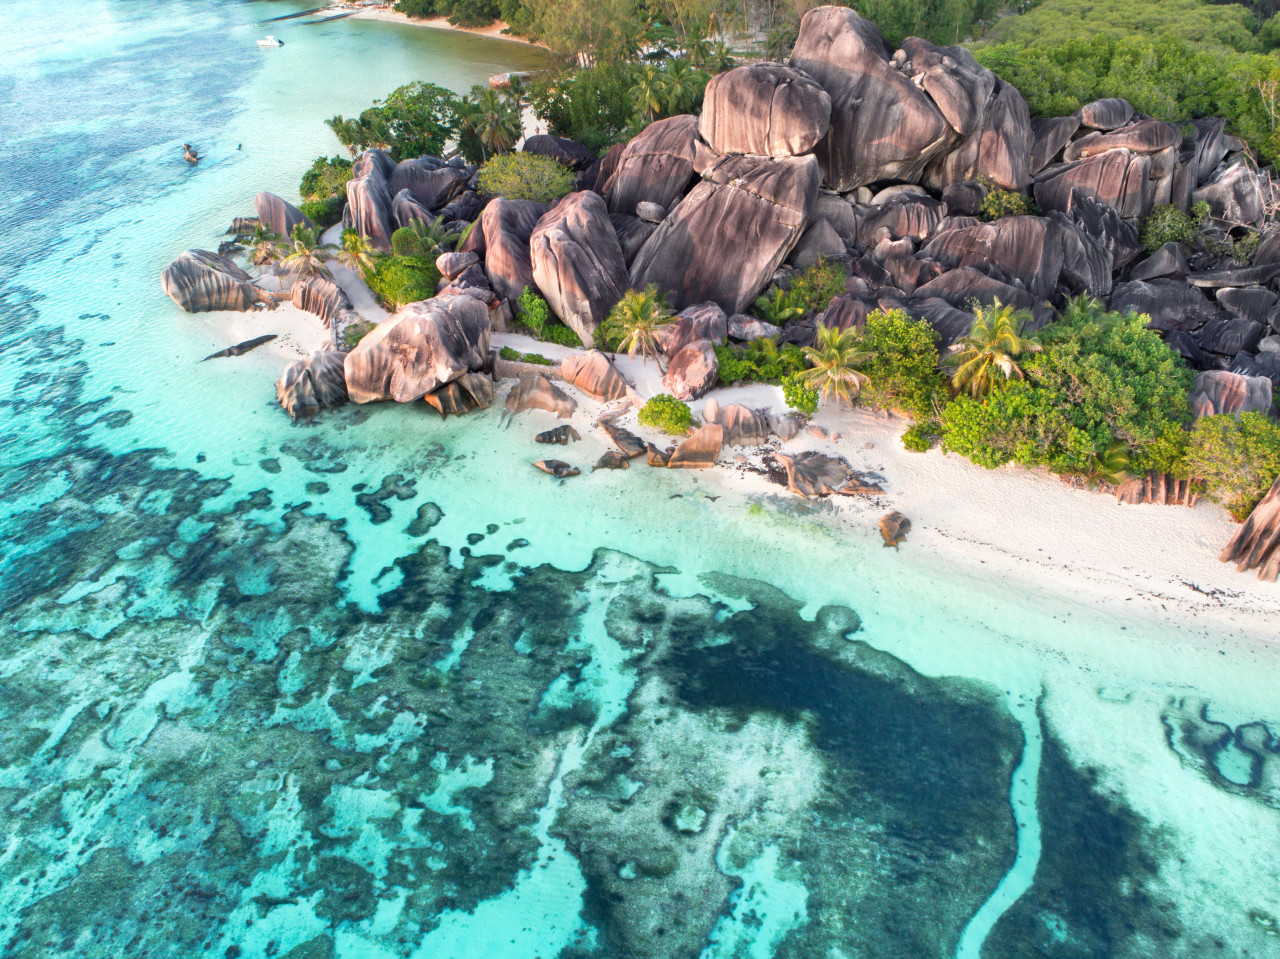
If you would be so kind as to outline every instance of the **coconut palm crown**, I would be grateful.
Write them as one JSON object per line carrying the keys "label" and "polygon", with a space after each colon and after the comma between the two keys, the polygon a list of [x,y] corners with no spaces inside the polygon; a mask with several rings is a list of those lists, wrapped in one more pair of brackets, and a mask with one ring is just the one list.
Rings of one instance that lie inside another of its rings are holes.
{"label": "coconut palm crown", "polygon": [[954,389],[980,399],[988,396],[1001,376],[1004,380],[1023,379],[1025,374],[1016,359],[1025,353],[1039,351],[1041,346],[1037,338],[1023,335],[1023,329],[1032,316],[1029,312],[1000,302],[997,298],[990,306],[974,305],[973,310],[975,319],[969,334],[957,342],[943,361],[944,365],[955,368],[951,380]]}
{"label": "coconut palm crown", "polygon": [[288,271],[303,276],[329,276],[329,271],[324,263],[335,257],[330,246],[318,243],[316,231],[297,224],[292,232],[290,244],[285,247],[286,251],[282,258],[282,264]]}
{"label": "coconut palm crown", "polygon": [[796,374],[797,381],[806,388],[816,390],[824,400],[836,400],[850,404],[869,379],[855,368],[867,358],[867,354],[859,351],[857,331],[850,329],[844,330],[819,324],[817,328],[814,347],[804,347],[803,352],[811,367]]}
{"label": "coconut palm crown", "polygon": [[617,349],[634,357],[638,352],[645,361],[652,356],[662,369],[662,355],[657,333],[671,321],[672,313],[664,295],[652,284],[642,291],[629,290],[614,308],[610,318],[617,322],[623,333]]}

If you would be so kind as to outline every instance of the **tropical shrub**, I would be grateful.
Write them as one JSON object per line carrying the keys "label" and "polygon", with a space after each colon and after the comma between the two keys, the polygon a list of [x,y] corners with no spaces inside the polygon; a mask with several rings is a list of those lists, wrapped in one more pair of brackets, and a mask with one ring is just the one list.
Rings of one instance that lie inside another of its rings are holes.
{"label": "tropical shrub", "polygon": [[549,320],[550,312],[548,302],[529,286],[525,286],[517,302],[517,308],[516,319],[540,338]]}
{"label": "tropical shrub", "polygon": [[367,271],[374,267],[378,255],[376,250],[368,239],[353,229],[344,229],[341,234],[341,248],[335,258],[363,277]]}
{"label": "tropical shrub", "polygon": [[847,274],[841,264],[823,258],[804,270],[796,274],[787,288],[786,301],[789,306],[800,309],[802,316],[809,316],[826,310],[832,298],[846,291]]}
{"label": "tropical shrub", "polygon": [[572,172],[555,160],[534,154],[522,152],[492,157],[481,169],[478,175],[479,191],[486,196],[533,201],[548,204],[553,203],[571,191],[575,180]]}
{"label": "tropical shrub", "polygon": [[460,101],[458,112],[458,143],[460,152],[468,163],[477,164],[484,163],[491,156],[512,150],[523,132],[519,106],[507,92],[501,92],[486,84],[473,85],[471,92]]}
{"label": "tropical shrub", "polygon": [[1017,309],[996,299],[991,306],[973,305],[974,320],[970,333],[960,339],[944,359],[944,365],[956,368],[952,378],[952,387],[958,391],[966,391],[978,398],[988,395],[1001,378],[1008,380],[1022,379],[1025,375],[1017,360],[1024,354],[1041,349],[1038,339],[1022,335],[1024,328],[1032,318],[1029,311]]}
{"label": "tropical shrub", "polygon": [[941,436],[944,450],[957,453],[990,470],[1012,461],[1026,467],[1047,466],[1056,472],[1081,472],[1096,449],[1088,433],[1073,426],[1063,411],[1054,405],[1049,395],[1025,381],[1010,381],[980,400],[968,395],[961,395],[946,406],[941,415]]}
{"label": "tropical shrub", "polygon": [[597,335],[610,351],[624,351],[633,356],[638,352],[644,358],[654,358],[661,366],[661,353],[656,332],[671,321],[672,312],[664,294],[658,291],[656,286],[650,284],[644,291],[629,290],[615,306],[597,331]]}
{"label": "tropical shrub", "polygon": [[302,213],[318,225],[321,229],[325,229],[337,223],[341,220],[346,201],[344,196],[334,196],[321,199],[306,200],[301,203],[299,208]]}
{"label": "tropical shrub", "polygon": [[534,353],[522,353],[509,346],[504,346],[499,350],[499,355],[502,359],[515,362],[522,362],[531,364],[548,366],[555,365],[554,361],[540,354]]}
{"label": "tropical shrub", "polygon": [[815,346],[802,349],[810,368],[795,374],[798,384],[818,392],[825,401],[843,401],[850,405],[868,379],[856,367],[867,358],[858,348],[858,336],[855,330],[845,330],[819,325],[816,332]]}
{"label": "tropical shrub", "polygon": [[785,287],[773,286],[770,294],[763,294],[756,299],[751,307],[753,315],[764,321],[781,327],[791,320],[803,316],[803,309],[791,302],[788,291]]}
{"label": "tropical shrub", "polygon": [[803,384],[797,374],[783,376],[781,383],[784,400],[790,408],[806,415],[812,416],[817,410],[819,398],[818,391],[807,387]]}
{"label": "tropical shrub", "polygon": [[559,323],[548,323],[542,330],[540,337],[543,341],[567,347],[578,348],[583,346],[582,340],[575,331],[568,327]]}
{"label": "tropical shrub", "polygon": [[749,381],[780,384],[784,377],[797,373],[805,368],[805,358],[802,350],[793,344],[785,344],[780,349],[772,338],[763,337],[742,346],[723,345],[714,347],[719,363],[719,380],[725,384]]}
{"label": "tropical shrub", "polygon": [[574,140],[599,153],[611,145],[625,139],[625,132],[637,116],[636,105],[630,93],[631,73],[628,64],[617,62],[603,62],[591,67],[557,73],[546,72],[534,79],[529,88],[529,99],[536,115],[544,121],[552,134]]}
{"label": "tropical shrub", "polygon": [[867,357],[860,365],[860,370],[868,378],[861,394],[863,400],[877,407],[903,410],[919,421],[931,420],[947,397],[946,382],[938,372],[937,333],[927,321],[914,319],[902,310],[885,311],[877,310],[869,315],[859,337],[859,348]]}
{"label": "tropical shrub", "polygon": [[1000,188],[988,183],[987,193],[981,205],[981,219],[989,221],[1009,216],[1030,215],[1036,213],[1036,206],[1032,198],[1018,191]]}
{"label": "tropical shrub", "polygon": [[392,251],[395,256],[402,257],[422,257],[426,254],[421,238],[411,227],[403,227],[394,231],[391,238]]}
{"label": "tropical shrub", "polygon": [[683,436],[687,434],[692,424],[692,416],[690,408],[687,404],[668,394],[658,394],[647,401],[639,411],[638,420],[642,425],[660,429],[672,436]]}
{"label": "tropical shrub", "polygon": [[344,328],[341,337],[343,345],[348,351],[354,348],[360,341],[366,335],[374,329],[374,324],[367,321],[362,320],[350,324]]}
{"label": "tropical shrub", "polygon": [[356,118],[333,117],[325,122],[354,156],[371,147],[385,148],[395,160],[442,154],[446,144],[458,131],[460,100],[451,91],[434,84],[419,81],[396,88],[384,101],[377,101]]}
{"label": "tropical shrub", "polygon": [[1154,252],[1166,243],[1173,242],[1188,246],[1195,241],[1201,230],[1202,221],[1208,212],[1207,204],[1202,201],[1194,212],[1202,215],[1191,215],[1183,212],[1175,205],[1163,204],[1155,205],[1144,219],[1140,233],[1141,242],[1148,252]]}
{"label": "tropical shrub", "polygon": [[318,157],[303,175],[299,187],[299,196],[304,200],[319,200],[337,196],[345,196],[347,183],[353,176],[353,164],[351,160],[336,155],[330,158]]}
{"label": "tropical shrub", "polygon": [[1237,521],[1243,521],[1268,491],[1280,472],[1280,426],[1261,413],[1247,412],[1237,417],[1229,415],[1216,415],[1199,418],[1190,432],[1186,456],[1186,472],[1204,481],[1207,495],[1224,506]]}
{"label": "tropical shrub", "polygon": [[927,452],[932,448],[934,440],[934,434],[930,432],[924,424],[914,424],[902,434],[901,441],[906,450],[916,452]]}
{"label": "tropical shrub", "polygon": [[392,255],[378,258],[373,267],[366,275],[366,283],[385,307],[394,310],[408,303],[434,298],[441,275],[431,260],[423,257]]}

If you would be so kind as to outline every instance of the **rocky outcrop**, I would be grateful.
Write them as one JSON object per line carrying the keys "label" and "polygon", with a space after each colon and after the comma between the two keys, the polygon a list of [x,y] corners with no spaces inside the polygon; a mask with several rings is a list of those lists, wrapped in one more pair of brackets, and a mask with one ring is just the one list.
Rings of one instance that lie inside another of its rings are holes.
{"label": "rocky outcrop", "polygon": [[346,357],[345,370],[348,392],[352,400],[358,403],[386,400],[412,402],[467,373],[483,369],[487,365],[491,329],[488,311],[482,303],[467,296],[438,296],[432,299],[407,305],[369,332]]}
{"label": "rocky outcrop", "polygon": [[290,300],[295,307],[320,317],[328,328],[332,328],[336,319],[345,312],[351,310],[351,304],[345,293],[331,280],[319,275],[297,279],[290,289]]}
{"label": "rocky outcrop", "polygon": [[553,413],[560,418],[569,418],[577,408],[576,402],[557,386],[545,374],[525,373],[520,376],[518,382],[510,391],[505,402],[506,411],[513,414],[530,409],[540,409]]}
{"label": "rocky outcrop", "polygon": [[1259,175],[1242,163],[1235,163],[1224,170],[1201,188],[1194,191],[1193,200],[1207,202],[1214,218],[1233,224],[1255,225],[1261,222],[1264,215],[1264,195]]}
{"label": "rocky outcrop", "polygon": [[479,265],[480,259],[475,253],[449,252],[438,256],[435,263],[443,278],[451,281],[459,277],[468,269]]}
{"label": "rocky outcrop", "polygon": [[1243,375],[1223,370],[1213,370],[1199,373],[1196,379],[1195,388],[1189,399],[1193,414],[1198,417],[1222,414],[1239,414],[1245,412],[1270,413],[1273,400],[1272,382],[1264,377]]}
{"label": "rocky outcrop", "polygon": [[405,190],[428,211],[440,210],[457,197],[461,195],[474,172],[472,168],[451,166],[432,156],[401,160],[387,176],[387,190],[393,197]]}
{"label": "rocky outcrop", "polygon": [[461,415],[475,409],[486,409],[491,405],[493,398],[493,382],[489,376],[483,373],[469,372],[441,386],[423,396],[423,400],[444,417],[450,414]]}
{"label": "rocky outcrop", "polygon": [[572,441],[578,441],[582,438],[573,426],[566,424],[535,434],[535,442],[541,444],[557,444],[566,445]]}
{"label": "rocky outcrop", "polygon": [[794,156],[810,152],[830,127],[831,98],[814,80],[794,69],[778,63],[756,63],[739,67],[713,77],[706,88],[698,131],[715,152],[722,154],[752,154],[775,157]]}
{"label": "rocky outcrop", "polygon": [[728,334],[728,319],[724,311],[715,303],[708,302],[687,307],[675,316],[671,322],[659,328],[655,335],[661,350],[669,357],[673,356],[687,345],[698,340],[707,340],[715,344],[723,344]]}
{"label": "rocky outcrop", "polygon": [[571,140],[547,134],[539,134],[526,138],[521,151],[551,158],[574,171],[584,171],[597,162],[597,158],[594,152],[584,145]]}
{"label": "rocky outcrop", "polygon": [[1254,509],[1219,556],[1220,561],[1234,563],[1240,572],[1256,569],[1259,580],[1275,582],[1280,574],[1280,477],[1276,478],[1268,493]]}
{"label": "rocky outcrop", "polygon": [[249,274],[227,258],[206,250],[195,249],[182,252],[162,273],[162,289],[186,312],[241,311],[249,309],[259,302],[270,302],[270,298],[261,290],[252,284]]}
{"label": "rocky outcrop", "polygon": [[640,288],[652,283],[669,292],[676,309],[711,299],[729,313],[742,312],[763,289],[804,231],[821,175],[814,157],[769,159],[757,157],[733,156],[717,160],[704,174],[704,178],[674,210],[647,241],[630,268],[630,286]]}
{"label": "rocky outcrop", "polygon": [[829,187],[843,193],[880,180],[916,182],[930,162],[947,148],[957,135],[929,96],[891,63],[889,51],[876,26],[849,8],[827,6],[810,10],[803,18],[789,64],[811,77],[828,92],[832,103],[830,132],[814,149]]}
{"label": "rocky outcrop", "polygon": [[1198,497],[1193,491],[1195,484],[1190,480],[1177,478],[1167,473],[1149,472],[1141,476],[1131,477],[1123,481],[1116,490],[1117,503],[1129,505],[1149,504],[1194,506]]}
{"label": "rocky outcrop", "polygon": [[1118,98],[1107,98],[1090,102],[1081,107],[1077,114],[1082,126],[1107,131],[1117,129],[1130,121],[1134,114],[1134,109],[1128,101]]}
{"label": "rocky outcrop", "polygon": [[1080,119],[1076,116],[1069,117],[1037,118],[1031,120],[1031,128],[1033,137],[1029,160],[1029,173],[1033,176],[1041,171],[1058,156],[1080,128]]}
{"label": "rocky outcrop", "polygon": [[1177,125],[1154,120],[1144,120],[1108,133],[1099,133],[1087,135],[1068,144],[1063,152],[1063,160],[1068,163],[1100,155],[1113,149],[1126,149],[1136,154],[1154,154],[1179,147],[1183,141],[1181,131]]}
{"label": "rocky outcrop", "polygon": [[[944,62],[965,61],[965,68],[957,74],[955,84],[959,98],[965,102],[990,90],[988,97],[977,110],[958,110],[963,129],[947,118],[960,135],[958,141],[932,163],[925,172],[924,183],[938,192],[949,184],[982,178],[1004,189],[1022,190],[1029,182],[1033,136],[1028,105],[1017,90],[980,67],[966,49],[953,47],[934,53]],[[904,50],[913,44],[931,46],[913,37],[904,46]]]}
{"label": "rocky outcrop", "polygon": [[629,458],[617,450],[608,450],[600,456],[596,463],[592,468],[593,472],[600,469],[629,469]]}
{"label": "rocky outcrop", "polygon": [[532,464],[538,469],[559,478],[576,476],[580,474],[580,470],[563,461],[551,459],[534,462],[536,463]]}
{"label": "rocky outcrop", "polygon": [[560,374],[564,380],[597,400],[609,401],[629,396],[630,386],[609,359],[598,350],[590,350],[585,353],[567,356],[561,361]]}
{"label": "rocky outcrop", "polygon": [[308,229],[315,229],[315,224],[296,207],[272,193],[263,190],[255,196],[254,204],[259,222],[265,229],[282,237],[289,237],[295,226],[300,225]]}
{"label": "rocky outcrop", "polygon": [[533,267],[530,251],[530,237],[539,220],[548,210],[544,204],[523,200],[511,200],[499,196],[485,207],[476,230],[482,230],[484,263],[486,273],[493,291],[513,302],[517,300],[525,287],[534,285]]}
{"label": "rocky outcrop", "polygon": [[769,433],[769,422],[766,415],[748,408],[740,404],[730,404],[722,408],[714,397],[707,400],[703,413],[704,422],[719,425],[723,430],[723,441],[725,445],[757,447],[762,446],[767,442]]}
{"label": "rocky outcrop", "polygon": [[1126,219],[1139,220],[1149,211],[1155,196],[1151,181],[1152,157],[1120,149],[1067,164],[1048,168],[1037,176],[1034,188],[1035,199],[1041,210],[1070,212],[1074,193],[1078,191],[1114,208]]}
{"label": "rocky outcrop", "polygon": [[389,190],[387,178],[395,168],[394,162],[383,150],[366,150],[354,166],[352,179],[346,184],[347,202],[343,223],[369,240],[374,247],[383,252],[390,251],[390,238],[393,231],[391,216],[392,195]]}
{"label": "rocky outcrop", "polygon": [[634,458],[645,454],[649,447],[640,437],[616,423],[616,417],[602,417],[599,424],[624,457]]}
{"label": "rocky outcrop", "polygon": [[594,333],[626,291],[628,276],[625,261],[603,199],[593,192],[580,192],[567,195],[539,220],[530,237],[530,251],[533,280],[555,314],[574,331],[588,348],[594,346]]}
{"label": "rocky outcrop", "polygon": [[408,189],[402,189],[393,196],[390,211],[391,225],[396,229],[412,227],[415,222],[426,223],[431,222],[433,218],[431,211],[418,200],[414,196]]}
{"label": "rocky outcrop", "polygon": [[781,329],[775,325],[745,314],[738,313],[729,317],[727,323],[727,333],[729,338],[743,342],[748,342],[763,338],[775,338],[781,333]]}
{"label": "rocky outcrop", "polygon": [[777,453],[773,456],[783,467],[786,472],[788,489],[806,498],[836,494],[851,495],[882,491],[878,485],[862,480],[842,458],[816,451],[807,451],[791,456]]}
{"label": "rocky outcrop", "polygon": [[718,379],[719,363],[710,340],[700,339],[688,343],[672,356],[662,384],[672,396],[685,401],[691,401],[702,397],[716,385]]}
{"label": "rocky outcrop", "polygon": [[911,521],[899,511],[893,511],[880,519],[879,526],[884,546],[898,548],[899,544],[904,541],[911,528]]}
{"label": "rocky outcrop", "polygon": [[694,158],[698,136],[698,118],[690,115],[680,115],[655,122],[627,144],[618,156],[612,172],[602,189],[610,212],[634,216],[638,202],[646,201],[655,203],[665,209],[682,196],[694,173]]}
{"label": "rocky outcrop", "polygon": [[[1065,228],[1060,224],[1044,218],[1028,216],[1007,217],[975,227],[944,232],[932,239],[921,254],[950,267],[981,267],[993,263],[1020,281],[1033,296],[1044,299],[1053,296],[1064,265],[1067,237]],[[1111,276],[1108,261],[1107,280]]]}
{"label": "rocky outcrop", "polygon": [[323,408],[338,405],[346,401],[348,397],[345,379],[343,354],[327,350],[314,353],[309,358],[297,360],[287,366],[276,384],[277,401],[295,419],[304,419],[313,416]]}
{"label": "rocky outcrop", "polygon": [[723,446],[723,430],[718,424],[706,424],[691,432],[687,438],[677,445],[666,464],[670,468],[687,468],[696,469],[713,467]]}

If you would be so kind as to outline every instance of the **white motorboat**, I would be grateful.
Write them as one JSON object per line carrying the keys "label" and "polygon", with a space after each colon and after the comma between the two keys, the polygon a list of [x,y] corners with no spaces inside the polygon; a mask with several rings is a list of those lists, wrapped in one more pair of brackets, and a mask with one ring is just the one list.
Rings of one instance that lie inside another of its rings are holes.
{"label": "white motorboat", "polygon": [[260,47],[280,47],[284,45],[283,42],[272,35],[266,37],[258,40],[257,43]]}

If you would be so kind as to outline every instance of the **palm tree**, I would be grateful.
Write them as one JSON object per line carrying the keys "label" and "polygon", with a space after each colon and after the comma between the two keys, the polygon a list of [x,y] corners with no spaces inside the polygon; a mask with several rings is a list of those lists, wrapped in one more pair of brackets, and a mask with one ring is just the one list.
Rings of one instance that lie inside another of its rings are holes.
{"label": "palm tree", "polygon": [[866,360],[867,354],[858,351],[858,337],[855,329],[843,330],[819,324],[816,333],[815,346],[803,348],[803,352],[810,364],[810,368],[796,374],[797,381],[806,388],[817,390],[824,400],[842,400],[850,405],[868,378],[856,369],[856,365]]}
{"label": "palm tree", "polygon": [[487,160],[489,154],[504,152],[513,148],[521,135],[521,123],[518,110],[491,87],[476,85],[465,101],[467,114],[463,122],[470,132],[474,134],[481,147],[482,159]]}
{"label": "palm tree", "polygon": [[652,122],[663,107],[664,95],[664,78],[663,71],[651,64],[643,64],[635,69],[633,86],[629,90],[637,102],[646,119]]}
{"label": "palm tree", "polygon": [[704,61],[698,65],[710,74],[714,75],[720,73],[725,72],[733,67],[736,61],[728,47],[720,40],[711,45]]}
{"label": "palm tree", "polygon": [[279,257],[278,243],[282,239],[279,235],[271,232],[264,226],[259,224],[255,229],[250,239],[250,248],[252,263],[259,265],[264,264]]}
{"label": "palm tree", "polygon": [[1016,360],[1022,353],[1039,351],[1041,346],[1037,338],[1023,336],[1022,331],[1032,315],[1027,311],[1003,304],[997,298],[990,307],[974,306],[975,319],[970,333],[953,346],[951,354],[944,359],[944,365],[956,367],[952,377],[953,388],[958,392],[968,391],[974,398],[985,398],[996,384],[995,374],[999,372],[1007,380],[1024,378],[1024,374]]}
{"label": "palm tree", "polygon": [[330,276],[329,269],[323,264],[334,257],[330,245],[318,244],[315,231],[299,224],[294,227],[291,237],[291,246],[287,247],[289,251],[281,258],[285,269],[301,276],[311,276],[315,275]]}
{"label": "palm tree", "polygon": [[702,73],[685,60],[671,60],[662,73],[660,92],[665,112],[670,115],[675,115],[690,109],[705,85]]}
{"label": "palm tree", "polygon": [[346,266],[358,274],[363,276],[366,269],[371,269],[375,261],[375,249],[368,239],[353,229],[344,229],[341,234],[342,242],[342,251],[338,253],[336,258]]}
{"label": "palm tree", "polygon": [[625,351],[630,357],[640,353],[644,362],[651,356],[663,368],[657,332],[671,321],[672,313],[664,295],[653,285],[648,285],[644,291],[629,290],[611,312],[610,319],[618,324],[623,334],[618,346],[618,351]]}
{"label": "palm tree", "polygon": [[422,220],[415,220],[411,222],[410,227],[420,240],[425,255],[439,254],[453,248],[461,234],[456,232],[450,232],[444,225],[442,216],[438,216],[428,223]]}
{"label": "palm tree", "polygon": [[777,326],[784,326],[789,320],[803,316],[803,308],[791,305],[789,301],[788,292],[785,288],[775,286],[772,291],[772,296],[762,295],[755,300],[752,308],[760,319]]}
{"label": "palm tree", "polygon": [[1118,486],[1130,477],[1129,468],[1131,461],[1131,450],[1123,440],[1112,439],[1100,452],[1095,452],[1090,458],[1090,466],[1089,479],[1094,483],[1101,481]]}

